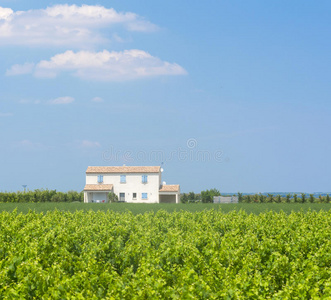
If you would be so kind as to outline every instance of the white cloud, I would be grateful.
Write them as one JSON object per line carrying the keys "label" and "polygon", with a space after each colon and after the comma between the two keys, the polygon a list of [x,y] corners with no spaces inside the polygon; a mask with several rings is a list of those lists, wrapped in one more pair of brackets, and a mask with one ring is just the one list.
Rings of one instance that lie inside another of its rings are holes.
{"label": "white cloud", "polygon": [[25,150],[42,150],[47,148],[46,146],[41,143],[37,142],[35,142],[28,140],[23,140],[15,144],[20,148],[21,148]]}
{"label": "white cloud", "polygon": [[0,117],[9,117],[14,115],[11,113],[1,113],[0,111]]}
{"label": "white cloud", "polygon": [[75,99],[73,97],[65,96],[66,97],[61,97],[54,99],[50,100],[49,103],[52,104],[56,105],[61,104],[67,104],[72,103]]}
{"label": "white cloud", "polygon": [[98,97],[94,97],[92,100],[92,102],[98,102],[96,103],[104,102],[104,100],[102,98]]}
{"label": "white cloud", "polygon": [[43,9],[35,9],[24,11],[18,11],[14,12],[12,9],[0,7],[0,44],[20,45],[63,46],[79,47],[102,43],[109,40],[101,31],[105,29],[109,30],[110,28],[118,30],[118,25],[129,31],[140,31],[142,32],[155,31],[158,27],[136,14],[129,12],[118,12],[111,8],[95,5],[83,5],[81,6],[64,4],[66,5],[57,5]]}
{"label": "white cloud", "polygon": [[0,7],[0,20],[8,20],[13,14],[14,13],[12,9],[8,8],[4,8]]}
{"label": "white cloud", "polygon": [[[36,77],[54,78],[62,72],[67,72],[76,77],[87,80],[108,81],[122,81],[154,76],[167,75],[183,75],[188,73],[179,64],[163,61],[155,57],[144,51],[143,50],[126,50],[122,52],[110,52],[106,50],[99,52],[81,51],[77,52],[69,51],[54,56],[48,61],[44,60],[38,63],[32,71]],[[19,69],[18,64],[15,69]]]}
{"label": "white cloud", "polygon": [[26,63],[22,65],[16,64],[11,67],[11,68],[6,71],[6,75],[9,76],[19,75],[28,74],[32,72],[34,67],[34,64],[32,63]]}
{"label": "white cloud", "polygon": [[84,140],[80,142],[79,145],[82,148],[97,148],[101,147],[100,143],[98,142],[86,140]]}

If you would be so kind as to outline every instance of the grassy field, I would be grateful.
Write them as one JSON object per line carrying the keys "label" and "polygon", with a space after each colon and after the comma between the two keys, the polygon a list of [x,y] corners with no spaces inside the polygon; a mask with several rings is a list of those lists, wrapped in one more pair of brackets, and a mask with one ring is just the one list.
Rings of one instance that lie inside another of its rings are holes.
{"label": "grassy field", "polygon": [[30,210],[46,213],[48,211],[58,210],[74,212],[83,210],[87,211],[91,210],[96,211],[105,211],[109,210],[117,212],[123,212],[130,211],[134,214],[142,214],[146,212],[164,210],[168,212],[179,211],[183,210],[184,211],[195,212],[214,209],[227,213],[226,212],[243,210],[249,213],[257,214],[268,211],[273,211],[277,212],[282,211],[286,213],[301,211],[306,212],[310,210],[318,211],[322,210],[326,211],[331,209],[331,204],[321,203],[276,203],[250,203],[228,204],[139,204],[117,203],[113,204],[81,203],[0,203],[0,211],[12,211],[16,208],[18,212],[26,213]]}

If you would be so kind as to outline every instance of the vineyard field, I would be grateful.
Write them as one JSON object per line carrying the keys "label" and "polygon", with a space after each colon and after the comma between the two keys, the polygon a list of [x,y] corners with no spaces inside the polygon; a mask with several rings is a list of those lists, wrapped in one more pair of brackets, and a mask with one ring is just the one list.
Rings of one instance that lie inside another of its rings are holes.
{"label": "vineyard field", "polygon": [[30,209],[36,212],[41,212],[45,213],[49,211],[57,210],[74,212],[82,210],[87,211],[91,210],[96,211],[106,211],[110,210],[116,212],[124,212],[129,211],[134,214],[138,214],[148,212],[156,212],[160,210],[164,210],[168,212],[181,211],[197,212],[207,210],[220,210],[223,212],[227,212],[243,210],[248,213],[253,213],[258,214],[262,212],[273,211],[278,212],[282,211],[290,214],[293,211],[301,211],[306,212],[310,210],[318,211],[331,209],[331,203],[249,203],[227,204],[200,203],[198,204],[151,204],[115,203],[71,203],[62,202],[56,203],[49,202],[37,203],[29,203],[0,203],[0,211],[14,211],[16,208],[18,212],[28,213]]}
{"label": "vineyard field", "polygon": [[65,210],[53,210],[46,212],[30,211],[26,213],[15,211],[1,211],[0,216],[0,299],[318,299],[331,297],[331,210],[284,213],[272,211],[255,214],[234,210],[227,213],[213,209],[194,212],[184,211],[169,212],[161,210],[142,213],[106,211],[89,209],[72,212]]}

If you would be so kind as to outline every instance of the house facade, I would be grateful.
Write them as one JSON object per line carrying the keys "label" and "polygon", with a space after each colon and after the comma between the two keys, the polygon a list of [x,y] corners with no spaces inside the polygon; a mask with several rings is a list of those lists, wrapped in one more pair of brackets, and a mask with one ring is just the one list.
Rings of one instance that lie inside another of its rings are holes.
{"label": "house facade", "polygon": [[118,196],[119,201],[133,203],[179,203],[180,199],[180,185],[167,185],[161,180],[162,170],[159,166],[107,166],[101,167],[93,166],[89,166],[86,171],[86,184],[84,190],[84,203],[95,202],[107,202],[107,197],[110,191],[114,193]]}

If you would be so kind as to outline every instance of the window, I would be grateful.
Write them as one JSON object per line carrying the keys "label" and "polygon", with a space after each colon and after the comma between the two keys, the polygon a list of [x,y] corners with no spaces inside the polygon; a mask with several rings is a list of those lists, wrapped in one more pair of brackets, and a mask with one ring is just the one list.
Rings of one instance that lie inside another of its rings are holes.
{"label": "window", "polygon": [[120,201],[124,202],[125,200],[125,193],[119,193],[119,201]]}
{"label": "window", "polygon": [[103,175],[98,175],[97,181],[99,182],[97,183],[103,183]]}
{"label": "window", "polygon": [[142,193],[142,200],[147,200],[147,193]]}
{"label": "window", "polygon": [[126,183],[126,175],[120,175],[120,183]]}
{"label": "window", "polygon": [[135,201],[137,197],[137,193],[133,193],[133,197],[132,197]]}
{"label": "window", "polygon": [[142,175],[142,183],[147,183],[148,181],[148,180],[147,177],[148,179],[147,175]]}

